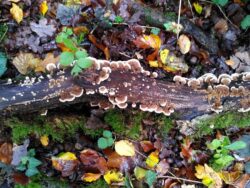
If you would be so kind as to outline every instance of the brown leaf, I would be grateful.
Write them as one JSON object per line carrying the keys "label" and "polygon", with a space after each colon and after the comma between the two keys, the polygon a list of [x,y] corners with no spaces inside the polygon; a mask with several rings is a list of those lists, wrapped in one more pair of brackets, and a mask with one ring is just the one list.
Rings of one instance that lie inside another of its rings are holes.
{"label": "brown leaf", "polygon": [[143,149],[144,152],[148,152],[154,149],[154,146],[152,142],[148,141],[141,141],[140,144]]}
{"label": "brown leaf", "polygon": [[122,166],[126,159],[127,158],[119,155],[115,152],[114,152],[109,155],[107,157],[108,160],[107,163],[108,168],[114,168],[121,169]]}
{"label": "brown leaf", "polygon": [[12,153],[13,155],[12,148],[12,144],[8,143],[3,143],[0,147],[0,162],[7,164],[10,164],[12,160]]}
{"label": "brown leaf", "polygon": [[185,159],[189,160],[192,156],[192,150],[191,145],[192,143],[189,138],[185,138],[184,141],[184,142],[181,147],[181,154]]}
{"label": "brown leaf", "polygon": [[28,184],[29,180],[29,178],[22,173],[14,172],[13,177],[12,175],[14,182],[19,184],[24,185]]}
{"label": "brown leaf", "polygon": [[164,159],[162,160],[157,164],[156,169],[157,173],[161,175],[165,175],[168,171],[170,167],[169,163],[165,160],[167,159]]}
{"label": "brown leaf", "polygon": [[90,35],[89,33],[88,38],[94,45],[95,46],[104,52],[106,59],[109,60],[110,58],[110,53],[108,47],[106,47],[106,46],[102,44],[97,42],[97,40],[95,36],[91,34]]}
{"label": "brown leaf", "polygon": [[96,173],[100,173],[104,174],[108,169],[107,167],[107,163],[105,159],[98,154],[95,150],[90,149],[86,149],[82,151],[81,152],[80,157],[82,163],[83,163],[85,171]]}
{"label": "brown leaf", "polygon": [[55,57],[54,56],[52,53],[48,53],[47,55],[46,53],[46,56],[44,60],[39,63],[35,69],[35,72],[46,72],[46,68],[48,64],[55,64],[55,65],[57,64],[59,60],[59,56]]}
{"label": "brown leaf", "polygon": [[240,188],[248,188],[248,187],[250,184],[250,174],[243,174],[234,184],[235,187]]}

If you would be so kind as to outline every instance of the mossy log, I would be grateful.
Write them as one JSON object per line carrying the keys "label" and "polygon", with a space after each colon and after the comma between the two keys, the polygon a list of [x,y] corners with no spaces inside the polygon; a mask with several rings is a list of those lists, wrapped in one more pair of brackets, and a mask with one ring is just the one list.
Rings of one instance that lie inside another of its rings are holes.
{"label": "mossy log", "polygon": [[199,115],[211,113],[212,111],[219,112],[226,110],[246,112],[250,109],[249,101],[250,91],[250,74],[246,73],[234,75],[222,75],[218,78],[210,74],[197,79],[189,79],[178,77],[173,78],[176,82],[157,79],[157,74],[154,72],[150,72],[143,69],[138,60],[133,59],[126,61],[120,61],[112,62],[91,58],[93,62],[93,66],[74,77],[70,75],[69,71],[59,71],[44,78],[29,78],[18,84],[13,83],[0,85],[0,112],[2,115],[23,114],[57,107],[65,104],[67,105],[82,102],[89,102],[93,106],[98,106],[104,109],[112,108],[116,106],[120,108],[137,108],[143,111],[162,113],[168,116],[174,112],[178,112],[180,119],[191,119]]}

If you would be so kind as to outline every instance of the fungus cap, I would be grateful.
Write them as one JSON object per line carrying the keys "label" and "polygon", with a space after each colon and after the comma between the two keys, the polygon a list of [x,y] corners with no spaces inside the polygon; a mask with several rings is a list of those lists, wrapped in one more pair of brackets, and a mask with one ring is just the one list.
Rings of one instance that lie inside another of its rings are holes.
{"label": "fungus cap", "polygon": [[82,88],[78,86],[75,86],[71,87],[69,92],[70,92],[71,95],[75,97],[79,97],[82,96],[84,91],[83,88]]}
{"label": "fungus cap", "polygon": [[121,96],[116,96],[115,99],[116,103],[119,103],[117,104],[122,103],[126,103],[128,99],[128,97],[124,95],[125,96],[119,95]]}

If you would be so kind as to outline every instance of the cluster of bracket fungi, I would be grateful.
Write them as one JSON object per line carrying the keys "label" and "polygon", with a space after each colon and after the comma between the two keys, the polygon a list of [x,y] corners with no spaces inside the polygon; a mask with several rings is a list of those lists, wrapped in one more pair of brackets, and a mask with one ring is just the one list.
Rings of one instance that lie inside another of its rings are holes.
{"label": "cluster of bracket fungi", "polygon": [[[212,111],[219,112],[223,111],[222,99],[226,97],[235,97],[235,100],[240,100],[241,107],[238,111],[245,112],[250,111],[250,91],[248,87],[250,82],[250,72],[240,74],[236,73],[231,75],[223,74],[218,77],[210,73],[206,74],[199,78],[186,78],[179,76],[174,77],[174,83],[173,83],[163,89],[156,80],[157,76],[158,76],[156,72],[149,72],[142,67],[139,61],[135,59],[131,59],[127,61],[115,61],[99,60],[94,58],[90,58],[93,62],[92,67],[85,70],[74,78],[74,85],[67,89],[61,91],[59,100],[62,102],[72,101],[76,98],[81,96],[85,93],[86,95],[99,94],[106,96],[109,99],[104,101],[91,101],[91,106],[99,106],[100,108],[107,109],[112,108],[116,106],[122,109],[127,108],[129,104],[133,108],[139,107],[140,110],[149,112],[162,113],[168,116],[183,105],[184,102],[191,99],[190,97],[178,97],[178,87],[184,88],[192,96],[202,98],[204,100],[209,102]],[[177,82],[179,86],[175,87]],[[151,96],[147,96],[149,92]],[[178,100],[180,100],[180,104],[178,104]],[[152,95],[155,96],[152,100]],[[247,84],[242,84],[243,82]]]}
{"label": "cluster of bracket fungi", "polygon": [[223,111],[223,98],[232,97],[239,101],[241,108],[237,111],[242,112],[246,112],[250,111],[250,91],[249,87],[250,77],[250,72],[245,72],[241,73],[235,73],[231,75],[226,74],[222,74],[217,77],[213,73],[208,73],[198,78],[190,78],[190,79],[179,76],[175,76],[173,80],[177,83],[188,86],[195,90],[203,89],[206,88],[208,102],[211,104],[211,110],[218,113]]}

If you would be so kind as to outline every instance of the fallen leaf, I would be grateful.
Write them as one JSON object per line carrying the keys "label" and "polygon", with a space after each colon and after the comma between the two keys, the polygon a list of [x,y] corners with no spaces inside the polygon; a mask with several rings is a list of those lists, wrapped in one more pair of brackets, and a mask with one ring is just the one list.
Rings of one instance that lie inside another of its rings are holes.
{"label": "fallen leaf", "polygon": [[168,171],[170,169],[170,165],[169,164],[166,160],[167,159],[164,159],[162,160],[157,164],[156,169],[157,173],[161,175],[165,175]]}
{"label": "fallen leaf", "polygon": [[202,179],[202,183],[210,188],[221,188],[223,184],[221,179],[218,173],[217,173],[210,167],[206,164],[204,166],[200,165],[198,165],[195,167],[196,171],[195,175],[198,179]]}
{"label": "fallen leaf", "polygon": [[81,179],[86,182],[93,182],[99,179],[100,178],[102,174],[98,173],[100,174],[90,173],[84,173],[84,174]]}
{"label": "fallen leaf", "polygon": [[47,1],[43,1],[40,5],[39,9],[40,7],[40,11],[43,16],[47,13],[48,9],[48,6]]}
{"label": "fallen leaf", "polygon": [[79,163],[79,162],[74,153],[68,152],[66,152],[61,154],[57,157],[52,157],[52,166],[57,170],[61,172],[63,177],[65,177],[69,176],[74,173],[74,171]]}
{"label": "fallen leaf", "polygon": [[249,188],[250,184],[250,174],[243,174],[233,185],[238,188]]}
{"label": "fallen leaf", "polygon": [[185,54],[189,52],[190,51],[191,43],[190,39],[185,35],[183,34],[181,35],[179,36],[181,37],[179,37],[177,42],[179,47],[182,54]]}
{"label": "fallen leaf", "polygon": [[14,183],[15,183],[18,184],[16,183],[23,185],[27,185],[29,183],[29,179],[24,173],[14,172],[12,176]]}
{"label": "fallen leaf", "polygon": [[190,160],[192,156],[193,150],[191,147],[192,142],[190,140],[187,136],[184,140],[183,144],[181,146],[181,154],[185,159]]}
{"label": "fallen leaf", "polygon": [[13,156],[12,148],[12,144],[8,143],[4,143],[0,145],[0,162],[4,163],[5,164],[10,164],[12,160],[12,154]]}
{"label": "fallen leaf", "polygon": [[55,26],[47,23],[48,22],[46,18],[42,18],[44,19],[40,19],[38,24],[34,22],[31,22],[30,25],[31,30],[36,33],[39,37],[44,37],[51,36],[49,37],[53,36],[56,30]]}
{"label": "fallen leaf", "polygon": [[29,70],[33,70],[37,67],[40,62],[40,59],[34,57],[34,55],[30,53],[22,53],[22,52],[18,54],[19,55],[15,57],[12,62],[17,69],[20,73],[26,75]]}
{"label": "fallen leaf", "polygon": [[81,150],[80,158],[82,163],[83,163],[85,171],[97,173],[96,172],[103,174],[108,170],[107,165],[107,163],[105,159],[98,154],[95,150],[90,149],[86,149],[82,151]]}
{"label": "fallen leaf", "polygon": [[44,60],[42,60],[37,66],[36,65],[35,72],[46,72],[47,68],[46,68],[48,64],[54,64],[56,65],[59,61],[59,56],[55,57],[54,57],[53,53],[49,53],[47,54],[46,55],[46,56]]}
{"label": "fallen leaf", "polygon": [[111,170],[107,171],[104,175],[104,180],[109,184],[111,184],[113,182],[122,182],[124,180],[123,175],[122,173],[114,170]]}
{"label": "fallen leaf", "polygon": [[13,147],[12,152],[13,150],[13,155],[12,159],[11,164],[12,165],[16,166],[19,165],[20,161],[21,161],[22,157],[27,156],[28,151],[27,150],[27,149],[29,145],[30,142],[27,138],[27,141],[26,139],[22,145],[17,145]]}
{"label": "fallen leaf", "polygon": [[0,77],[6,72],[7,68],[7,58],[5,54],[6,53],[0,52]]}
{"label": "fallen leaf", "polygon": [[202,8],[203,9],[201,5],[197,2],[194,2],[193,4],[195,11],[199,14],[203,13],[202,12]]}
{"label": "fallen leaf", "polygon": [[49,139],[47,135],[44,135],[40,137],[40,141],[43,146],[48,146],[49,142]]}
{"label": "fallen leaf", "polygon": [[143,149],[144,152],[148,152],[154,149],[154,146],[152,142],[150,141],[141,141],[140,144]]}
{"label": "fallen leaf", "polygon": [[158,163],[159,161],[159,152],[157,149],[156,151],[149,153],[151,154],[147,157],[146,162],[147,166],[151,168],[155,167]]}
{"label": "fallen leaf", "polygon": [[121,169],[122,166],[126,159],[125,157],[121,156],[115,152],[110,153],[112,154],[107,155],[107,160],[108,158],[107,164],[108,168],[114,169],[113,168]]}
{"label": "fallen leaf", "polygon": [[231,185],[229,184],[233,184],[235,183],[237,179],[239,179],[242,173],[241,171],[227,172],[229,171],[222,171],[218,173],[221,178],[225,183]]}
{"label": "fallen leaf", "polygon": [[89,33],[88,38],[94,45],[95,46],[101,50],[102,50],[105,55],[105,57],[108,61],[110,58],[110,52],[108,48],[109,47],[107,47],[101,43],[98,43],[96,37],[94,35],[90,34]]}
{"label": "fallen leaf", "polygon": [[76,13],[77,13],[78,9],[76,6],[71,6],[69,7],[62,4],[59,4],[57,9],[56,18],[59,19],[60,23],[65,26],[67,26],[71,25],[72,20]]}
{"label": "fallen leaf", "polygon": [[115,142],[115,150],[119,155],[124,156],[134,156],[135,154],[135,149],[134,145],[130,142],[126,140],[121,140],[117,142]]}
{"label": "fallen leaf", "polygon": [[134,174],[136,178],[136,179],[140,181],[141,180],[145,177],[147,170],[144,169],[140,167],[136,166],[134,169]]}
{"label": "fallen leaf", "polygon": [[10,12],[13,17],[17,22],[19,24],[23,19],[23,11],[19,6],[14,3],[12,3],[12,9],[11,7]]}

